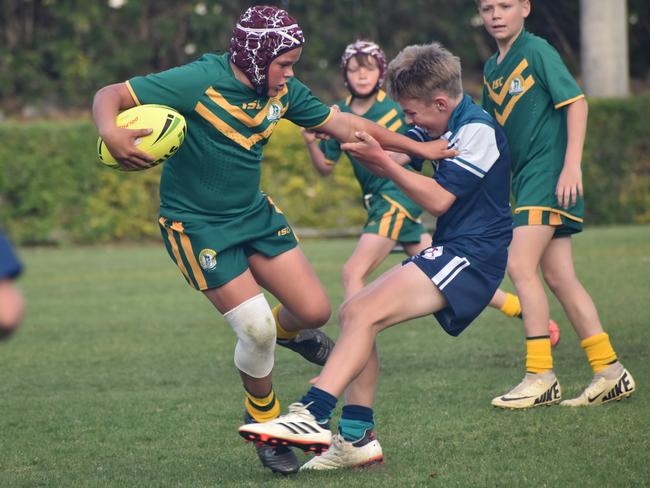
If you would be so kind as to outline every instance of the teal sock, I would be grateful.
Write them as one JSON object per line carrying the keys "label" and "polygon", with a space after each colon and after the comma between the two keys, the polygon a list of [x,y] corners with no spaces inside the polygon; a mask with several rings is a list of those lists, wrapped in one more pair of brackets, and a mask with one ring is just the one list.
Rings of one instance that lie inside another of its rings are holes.
{"label": "teal sock", "polygon": [[366,432],[374,429],[373,409],[367,407],[356,405],[345,405],[342,410],[342,415],[338,425],[340,433],[346,441],[353,442],[363,438]]}

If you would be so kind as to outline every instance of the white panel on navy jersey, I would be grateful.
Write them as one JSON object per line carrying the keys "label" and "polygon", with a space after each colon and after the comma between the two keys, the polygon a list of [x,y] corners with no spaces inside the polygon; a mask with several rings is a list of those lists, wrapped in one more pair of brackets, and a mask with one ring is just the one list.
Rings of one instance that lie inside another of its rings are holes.
{"label": "white panel on navy jersey", "polygon": [[495,130],[491,127],[483,123],[472,122],[462,126],[456,133],[451,136],[451,143],[456,149],[460,151],[459,155],[449,161],[451,161],[464,169],[482,178],[490,169],[500,155],[497,145]]}

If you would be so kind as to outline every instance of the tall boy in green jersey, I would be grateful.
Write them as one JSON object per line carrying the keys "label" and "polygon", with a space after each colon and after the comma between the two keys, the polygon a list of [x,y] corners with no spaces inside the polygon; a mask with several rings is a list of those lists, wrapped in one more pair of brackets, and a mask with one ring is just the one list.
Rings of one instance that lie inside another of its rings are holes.
{"label": "tall boy in green jersey", "polygon": [[[305,127],[315,128],[342,140],[353,140],[356,130],[369,131],[388,148],[426,157],[440,157],[450,153],[443,144],[417,143],[357,117],[332,112],[293,77],[293,66],[301,55],[304,36],[298,24],[288,13],[273,6],[250,7],[235,25],[228,54],[204,56],[190,64],[102,88],[95,96],[92,115],[109,150],[124,169],[143,169],[151,163],[151,157],[136,148],[135,139],[151,131],[116,128],[115,119],[117,112],[138,104],[158,103],[173,107],[185,116],[189,131],[182,147],[165,165],[161,182],[160,228],[169,254],[189,284],[203,293],[219,311],[237,335],[234,359],[245,389],[245,417],[248,422],[265,422],[277,417],[280,407],[271,383],[276,340],[318,365],[324,364],[334,344],[317,329],[328,321],[331,309],[324,289],[302,251],[285,217],[259,188],[261,152],[281,116]],[[299,464],[293,452],[285,446],[257,446],[257,451],[263,465],[282,474],[296,473]],[[281,303],[272,311],[261,289],[275,295]]]}
{"label": "tall boy in green jersey", "polygon": [[634,379],[618,360],[591,298],[576,276],[573,264],[571,236],[582,230],[584,208],[581,171],[580,167],[587,119],[587,104],[583,94],[556,51],[544,40],[525,31],[524,22],[531,9],[530,0],[477,0],[480,15],[487,30],[496,40],[499,51],[487,61],[484,70],[483,106],[504,129],[508,138],[512,160],[512,190],[514,198],[514,232],[507,269],[522,302],[527,347],[526,374],[522,382],[508,393],[493,399],[492,405],[504,408],[524,408],[560,402],[562,391],[554,373],[550,342],[543,326],[548,319],[549,310],[542,283],[537,274],[540,265],[546,282],[558,299],[580,339],[594,374],[593,381],[577,398],[561,402],[566,406],[596,405],[628,397],[635,389]]}

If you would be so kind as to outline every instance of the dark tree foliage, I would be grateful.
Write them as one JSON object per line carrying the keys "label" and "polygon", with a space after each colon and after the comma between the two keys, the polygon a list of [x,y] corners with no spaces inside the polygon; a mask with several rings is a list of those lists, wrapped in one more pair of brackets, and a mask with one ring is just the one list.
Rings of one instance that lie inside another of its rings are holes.
{"label": "dark tree foliage", "polygon": [[[10,114],[18,114],[30,107],[32,112],[47,114],[48,110],[87,109],[94,93],[101,86],[126,79],[134,75],[162,70],[187,62],[208,51],[222,51],[227,48],[232,26],[240,12],[254,3],[275,4],[287,9],[301,23],[308,40],[296,72],[320,97],[329,102],[341,95],[343,88],[338,71],[338,59],[344,46],[356,38],[368,38],[381,43],[390,59],[407,44],[439,41],[463,59],[465,88],[476,95],[480,88],[482,62],[494,51],[494,44],[479,24],[474,0],[293,0],[258,2],[231,0],[0,0],[0,110]],[[534,1],[528,28],[549,40],[560,52],[574,73],[579,71],[579,0],[567,0],[562,2]],[[633,76],[644,80],[650,68],[647,53],[650,48],[650,7],[647,0],[629,0],[631,71]]]}

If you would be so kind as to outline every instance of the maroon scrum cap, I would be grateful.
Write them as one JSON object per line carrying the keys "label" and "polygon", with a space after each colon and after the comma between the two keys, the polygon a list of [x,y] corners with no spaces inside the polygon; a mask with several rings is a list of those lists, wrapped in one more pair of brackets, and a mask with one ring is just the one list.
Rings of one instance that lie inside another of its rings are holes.
{"label": "maroon scrum cap", "polygon": [[249,8],[242,14],[234,28],[229,49],[230,60],[242,71],[255,88],[258,94],[266,95],[268,91],[268,69],[273,60],[282,54],[303,45],[305,41],[302,30],[295,20],[284,10],[271,6],[255,6]]}
{"label": "maroon scrum cap", "polygon": [[372,95],[383,85],[387,64],[386,58],[384,52],[376,43],[365,40],[357,40],[346,47],[340,61],[340,69],[347,87],[348,87],[354,96],[359,96],[354,93],[348,82],[346,72],[348,63],[353,56],[362,55],[372,56],[376,61],[380,73],[377,84],[370,95]]}

